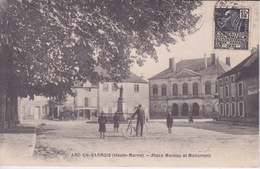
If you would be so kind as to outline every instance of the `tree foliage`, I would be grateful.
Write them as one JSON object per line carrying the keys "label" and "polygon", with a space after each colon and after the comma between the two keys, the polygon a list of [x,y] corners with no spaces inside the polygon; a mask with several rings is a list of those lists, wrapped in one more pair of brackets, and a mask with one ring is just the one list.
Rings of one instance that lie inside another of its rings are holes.
{"label": "tree foliage", "polygon": [[[75,81],[84,81],[89,80],[93,82],[97,82],[109,77],[112,80],[117,81],[128,76],[131,67],[133,63],[143,64],[148,57],[158,60],[155,46],[167,45],[177,43],[171,34],[177,33],[181,36],[192,30],[194,26],[198,21],[200,17],[192,13],[196,9],[202,4],[198,1],[170,0],[14,0],[9,1],[5,16],[6,24],[3,28],[3,32],[8,35],[8,46],[11,54],[8,56],[12,62],[12,70],[11,74],[13,87],[16,92],[20,95],[25,96],[41,95],[49,97],[62,97],[65,93],[73,94],[72,87]],[[97,67],[101,68],[108,73],[102,74],[102,71],[98,71]]]}

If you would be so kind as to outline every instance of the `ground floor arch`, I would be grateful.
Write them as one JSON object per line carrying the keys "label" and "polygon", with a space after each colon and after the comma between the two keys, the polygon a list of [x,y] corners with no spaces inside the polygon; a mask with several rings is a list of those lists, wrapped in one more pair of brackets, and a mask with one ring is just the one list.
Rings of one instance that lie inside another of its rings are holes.
{"label": "ground floor arch", "polygon": [[179,110],[179,106],[175,103],[172,104],[171,114],[174,116],[178,116]]}
{"label": "ground floor arch", "polygon": [[187,103],[183,103],[182,105],[181,114],[183,116],[188,116],[189,107]]}
{"label": "ground floor arch", "polygon": [[192,115],[195,116],[199,116],[199,111],[200,107],[199,107],[198,103],[193,103],[192,106]]}

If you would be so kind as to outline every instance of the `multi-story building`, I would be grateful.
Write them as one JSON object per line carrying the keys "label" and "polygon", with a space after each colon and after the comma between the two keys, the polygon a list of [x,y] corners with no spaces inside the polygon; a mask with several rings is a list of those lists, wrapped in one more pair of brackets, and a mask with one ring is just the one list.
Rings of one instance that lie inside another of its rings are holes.
{"label": "multi-story building", "polygon": [[117,110],[117,103],[119,96],[119,91],[118,89],[122,87],[123,89],[123,112],[125,116],[129,116],[130,114],[134,113],[136,107],[140,104],[141,104],[146,114],[146,116],[149,120],[149,85],[148,81],[147,81],[142,78],[141,78],[133,73],[131,73],[129,77],[126,79],[122,80],[122,82],[116,84],[112,82],[105,82],[100,84],[99,87],[99,106],[100,112],[102,111],[105,113],[115,113]]}
{"label": "multi-story building", "polygon": [[230,64],[230,57],[226,58],[226,63],[221,61],[216,58],[215,54],[211,54],[211,57],[207,58],[205,55],[204,58],[196,59],[182,60],[175,65],[174,58],[169,58],[169,68],[152,77],[149,79],[150,89],[150,118],[165,118],[167,113],[167,112],[171,112],[175,118],[187,118],[189,111],[195,118],[204,117],[210,117],[214,116],[214,112],[218,112],[218,99],[214,97],[217,93],[217,77],[222,74],[231,69]]}
{"label": "multi-story building", "polygon": [[259,45],[257,50],[251,53],[251,55],[244,60],[239,64],[229,71],[223,74],[218,78],[219,88],[219,118],[223,120],[241,121],[250,122],[254,122],[259,123]]}
{"label": "multi-story building", "polygon": [[121,83],[108,82],[104,82],[94,85],[89,82],[75,84],[73,89],[78,95],[74,97],[68,97],[66,102],[62,104],[55,105],[54,109],[50,110],[51,104],[50,106],[49,98],[37,97],[33,100],[29,100],[28,98],[24,98],[19,101],[19,109],[20,119],[40,119],[47,118],[51,112],[52,117],[57,118],[59,117],[60,113],[66,110],[70,110],[76,112],[76,117],[84,119],[95,119],[102,110],[106,114],[112,116],[117,110],[118,99],[120,94],[119,92],[119,88],[123,87],[123,112],[126,117],[133,113],[138,104],[142,104],[148,118],[149,118],[149,83],[145,80],[143,78],[139,77],[133,73],[130,73],[130,75],[127,79],[123,79]]}

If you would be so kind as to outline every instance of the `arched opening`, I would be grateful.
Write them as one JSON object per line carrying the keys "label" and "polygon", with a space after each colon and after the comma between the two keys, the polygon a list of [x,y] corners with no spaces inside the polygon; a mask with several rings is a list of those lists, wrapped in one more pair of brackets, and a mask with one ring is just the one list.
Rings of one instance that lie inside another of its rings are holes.
{"label": "arched opening", "polygon": [[158,86],[157,85],[153,85],[152,90],[153,95],[158,95]]}
{"label": "arched opening", "polygon": [[182,94],[184,95],[188,95],[188,84],[186,83],[185,82],[182,86]]}
{"label": "arched opening", "polygon": [[162,96],[167,96],[167,87],[164,83],[162,86],[161,95]]}
{"label": "arched opening", "polygon": [[198,95],[198,83],[194,82],[196,83],[193,83],[192,87],[193,85],[193,95]]}
{"label": "arched opening", "polygon": [[199,105],[197,103],[193,103],[192,110],[192,115],[195,116],[199,116]]}
{"label": "arched opening", "polygon": [[211,83],[207,81],[205,84],[205,94],[211,94]]}
{"label": "arched opening", "polygon": [[174,96],[178,96],[178,85],[176,83],[172,85],[172,95]]}
{"label": "arched opening", "polygon": [[178,116],[179,110],[178,106],[175,102],[172,106],[171,113],[173,116]]}
{"label": "arched opening", "polygon": [[182,106],[182,110],[181,115],[184,116],[188,116],[188,112],[189,110],[187,102],[186,104],[185,102]]}

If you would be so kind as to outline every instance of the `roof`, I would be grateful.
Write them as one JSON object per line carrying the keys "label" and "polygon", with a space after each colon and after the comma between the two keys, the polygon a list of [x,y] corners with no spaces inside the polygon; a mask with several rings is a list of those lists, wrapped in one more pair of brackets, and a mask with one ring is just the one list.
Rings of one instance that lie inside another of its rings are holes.
{"label": "roof", "polygon": [[[182,60],[176,64],[176,70],[177,72],[184,68],[192,70],[197,72],[198,71],[205,69],[205,60],[204,58],[201,58],[197,59],[192,59],[186,60]],[[212,58],[210,57],[208,58],[207,59],[207,66],[208,68],[211,64],[212,66]]]}
{"label": "roof", "polygon": [[145,80],[138,76],[132,72],[130,72],[130,74],[128,78],[124,79],[122,79],[122,82],[127,83],[147,83],[149,82]]}
{"label": "roof", "polygon": [[[129,76],[125,79],[121,79],[122,82],[127,83],[149,83],[149,82],[142,78],[136,75],[135,73],[131,72],[130,72]],[[97,72],[100,74],[101,74],[105,77],[109,77],[109,76],[106,70],[99,66],[100,67],[96,67],[95,70]]]}
{"label": "roof", "polygon": [[177,63],[176,65],[176,69],[175,73],[174,70],[170,68],[168,68],[165,70],[157,74],[149,79],[149,80],[162,79],[166,79],[176,77],[177,74],[183,70],[189,71],[194,73],[194,72],[201,75],[216,75],[221,74],[231,69],[231,67],[223,62],[219,60],[220,61],[217,60],[215,64],[213,63],[212,62],[212,58],[210,57],[211,58],[207,58],[207,67],[205,70],[205,59],[203,58],[197,59],[183,60]]}
{"label": "roof", "polygon": [[217,60],[215,65],[211,65],[206,69],[204,69],[200,71],[197,72],[200,73],[203,75],[220,75],[230,70],[231,68],[231,67],[220,60]]}
{"label": "roof", "polygon": [[256,51],[253,53],[248,57],[236,66],[227,72],[218,77],[220,78],[236,74],[240,72],[243,73],[243,71],[249,70],[249,66],[250,68],[255,62],[259,62],[259,53],[260,52]]}

